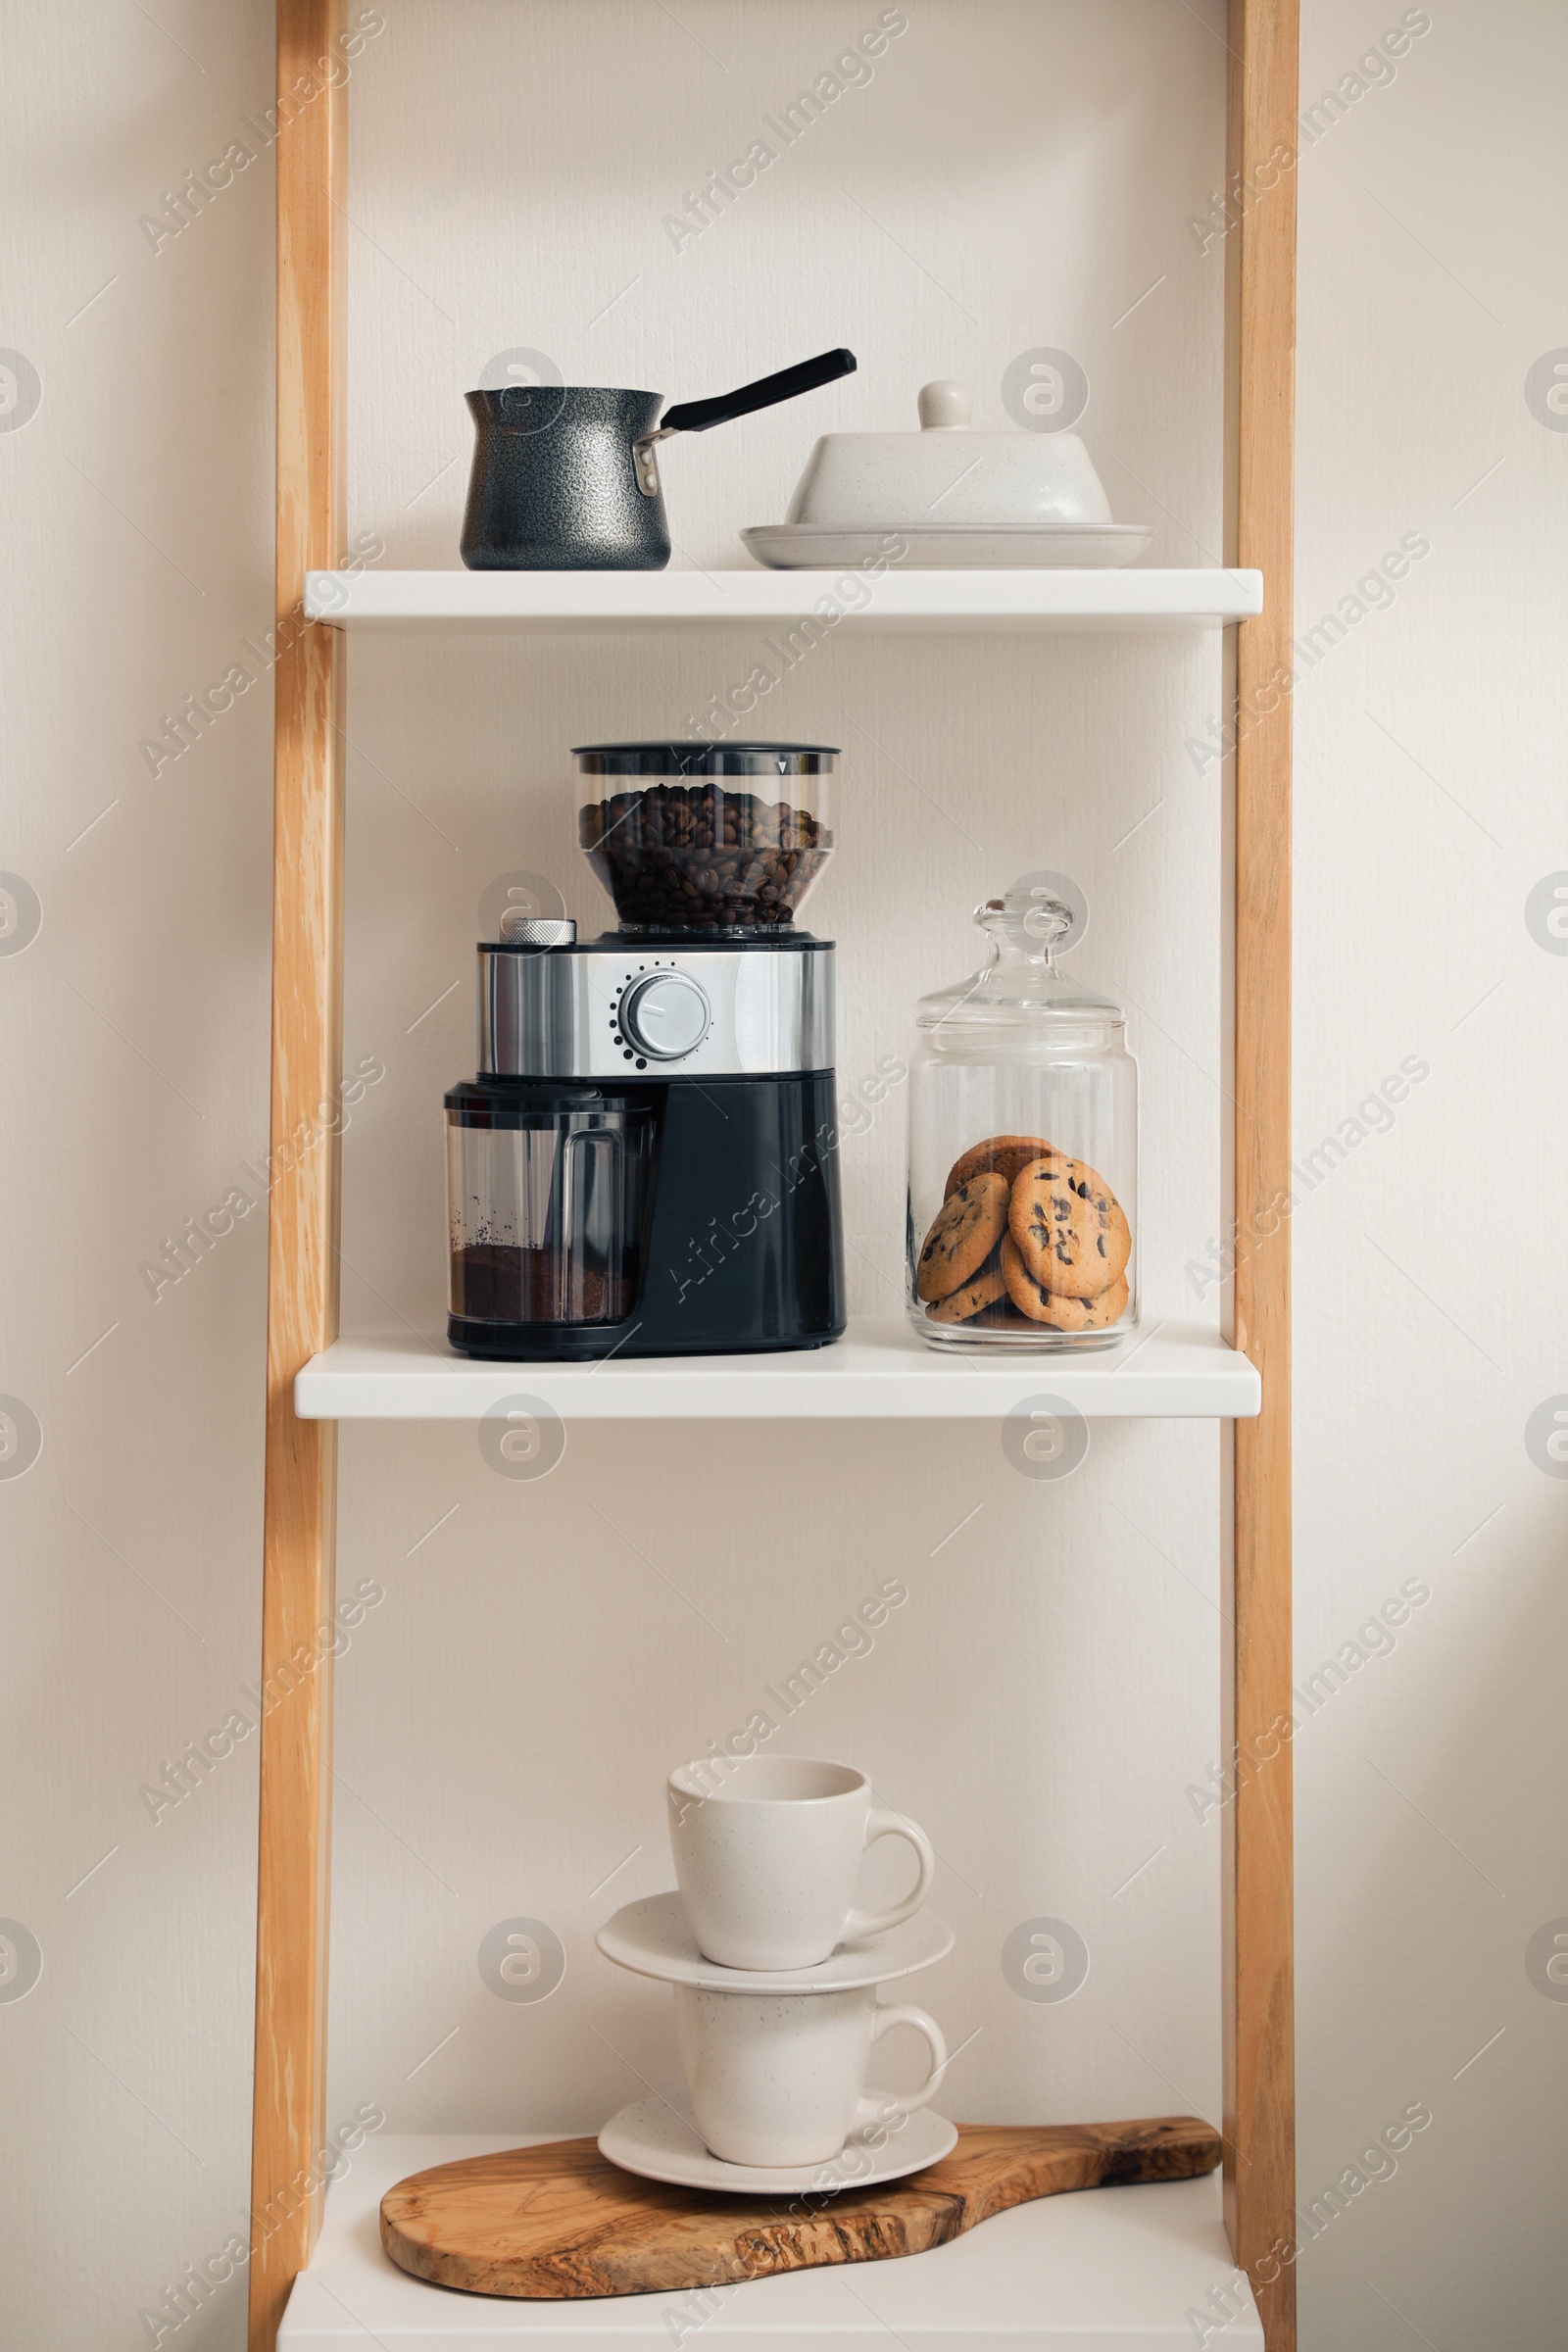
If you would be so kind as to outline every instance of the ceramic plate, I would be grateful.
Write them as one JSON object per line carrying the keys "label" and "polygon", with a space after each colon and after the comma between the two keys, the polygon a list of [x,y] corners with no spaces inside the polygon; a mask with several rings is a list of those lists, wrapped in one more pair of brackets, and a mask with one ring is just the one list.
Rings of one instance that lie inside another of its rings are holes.
{"label": "ceramic plate", "polygon": [[897,560],[901,567],[980,568],[1121,567],[1143,557],[1153,536],[1149,526],[1111,523],[986,526],[954,524],[891,527],[884,531],[820,524],[758,526],[741,531],[742,543],[759,562],[769,568],[837,568],[888,557],[888,540],[902,537],[908,552]]}
{"label": "ceramic plate", "polygon": [[616,1965],[660,1981],[720,1991],[780,1992],[837,1991],[874,1985],[916,1972],[942,1959],[954,1948],[955,1933],[948,1925],[926,1912],[879,1936],[841,1944],[829,1959],[810,1968],[791,1971],[743,1971],[726,1968],[705,1958],[696,1943],[679,1893],[673,1890],[624,1906],[597,1933],[597,1947]]}
{"label": "ceramic plate", "polygon": [[664,2182],[733,2193],[792,2196],[805,2192],[829,2193],[890,2181],[921,2170],[947,2156],[957,2141],[956,2128],[927,2108],[906,2115],[902,2127],[871,2128],[869,2141],[853,2134],[838,2157],[822,2164],[799,2170],[744,2167],[712,2157],[685,2111],[655,2095],[629,2106],[614,2116],[599,2134],[598,2145],[605,2158],[629,2172]]}

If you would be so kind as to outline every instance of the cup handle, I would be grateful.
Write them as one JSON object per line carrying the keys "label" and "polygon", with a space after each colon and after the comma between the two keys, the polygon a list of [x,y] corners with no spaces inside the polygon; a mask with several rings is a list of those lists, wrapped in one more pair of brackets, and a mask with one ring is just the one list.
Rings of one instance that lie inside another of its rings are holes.
{"label": "cup handle", "polygon": [[911,1917],[927,1898],[934,1874],[934,1853],[925,1833],[915,1823],[887,1809],[873,1808],[867,1812],[864,1845],[868,1846],[886,1836],[902,1836],[915,1847],[919,1868],[915,1886],[903,1901],[882,1912],[852,1910],[841,1933],[848,1937],[857,1938],[882,1934]]}
{"label": "cup handle", "polygon": [[893,2027],[907,2026],[921,2034],[930,2048],[932,2063],[926,2079],[916,2091],[868,2093],[858,2102],[852,2131],[860,2131],[876,2124],[887,2125],[890,2110],[911,2113],[927,2104],[939,2086],[948,2062],[947,2046],[940,2027],[930,2015],[918,2007],[903,2005],[877,2006],[872,2036],[873,2046]]}

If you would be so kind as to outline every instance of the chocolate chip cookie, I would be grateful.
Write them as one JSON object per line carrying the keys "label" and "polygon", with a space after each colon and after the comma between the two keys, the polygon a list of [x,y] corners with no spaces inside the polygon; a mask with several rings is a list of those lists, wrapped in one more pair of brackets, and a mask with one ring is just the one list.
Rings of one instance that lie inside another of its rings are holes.
{"label": "chocolate chip cookie", "polygon": [[991,1172],[1004,1176],[1010,1186],[1023,1168],[1038,1158],[1055,1156],[1053,1146],[1043,1138],[1007,1135],[990,1138],[966,1151],[955,1163],[947,1179],[945,1197],[950,1197],[962,1184],[978,1173]]}
{"label": "chocolate chip cookie", "polygon": [[[967,1321],[1004,1297],[1005,1285],[999,1260],[993,1259],[986,1263],[976,1275],[954,1292],[930,1304],[927,1310],[927,1321],[940,1324],[954,1324]],[[1004,1234],[1003,1248],[1006,1248],[1006,1238]]]}
{"label": "chocolate chip cookie", "polygon": [[1048,1292],[1035,1281],[1025,1265],[1009,1232],[1001,1246],[1001,1271],[1011,1303],[1034,1323],[1067,1333],[1104,1328],[1117,1322],[1126,1310],[1130,1291],[1124,1275],[1096,1297],[1083,1298]]}
{"label": "chocolate chip cookie", "polygon": [[998,1245],[1006,1226],[1011,1187],[1003,1175],[982,1172],[958,1187],[945,1201],[931,1227],[921,1250],[916,1273],[916,1296],[926,1302],[948,1298],[977,1274]]}
{"label": "chocolate chip cookie", "polygon": [[1008,1227],[1024,1269],[1040,1289],[1055,1297],[1085,1298],[1100,1297],[1124,1273],[1131,1251],[1131,1229],[1115,1196],[1091,1166],[1054,1152],[1024,1166],[1011,1187]]}

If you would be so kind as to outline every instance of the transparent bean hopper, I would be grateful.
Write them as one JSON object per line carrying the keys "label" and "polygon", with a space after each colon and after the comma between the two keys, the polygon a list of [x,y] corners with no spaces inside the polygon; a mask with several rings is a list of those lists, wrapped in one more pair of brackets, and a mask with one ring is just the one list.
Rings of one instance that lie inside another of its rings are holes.
{"label": "transparent bean hopper", "polygon": [[574,752],[580,778],[579,842],[596,874],[614,902],[621,937],[701,936],[746,940],[785,936],[834,850],[832,799],[836,750],[821,745],[668,743],[583,745]]}

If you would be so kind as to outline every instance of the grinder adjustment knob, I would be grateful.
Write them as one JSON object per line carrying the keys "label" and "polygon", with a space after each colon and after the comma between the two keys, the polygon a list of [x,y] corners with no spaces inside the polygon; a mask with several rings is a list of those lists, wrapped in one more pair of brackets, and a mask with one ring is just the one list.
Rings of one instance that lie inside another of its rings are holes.
{"label": "grinder adjustment knob", "polygon": [[627,988],[619,1009],[620,1028],[629,1045],[650,1059],[665,1061],[680,1059],[695,1050],[707,1035],[712,1018],[709,1001],[700,981],[680,970],[666,969],[642,974]]}

